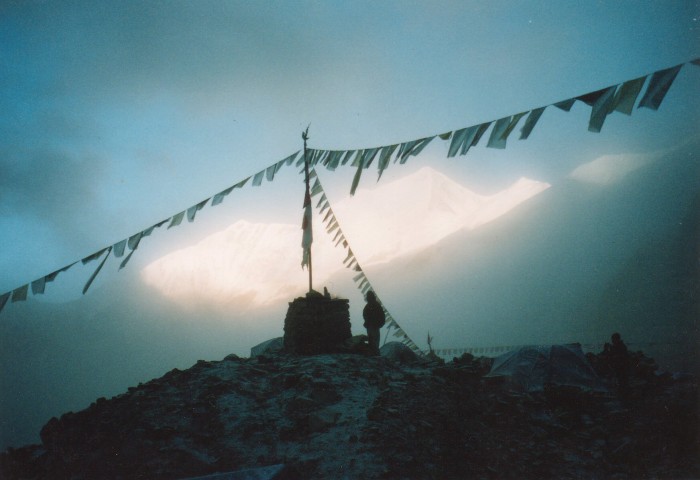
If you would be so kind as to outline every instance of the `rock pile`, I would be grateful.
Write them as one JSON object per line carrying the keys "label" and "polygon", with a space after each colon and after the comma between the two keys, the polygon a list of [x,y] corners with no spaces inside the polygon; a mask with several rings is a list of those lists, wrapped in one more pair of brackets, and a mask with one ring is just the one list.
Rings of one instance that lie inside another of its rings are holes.
{"label": "rock pile", "polygon": [[621,400],[611,377],[605,378],[611,393],[595,393],[553,385],[538,394],[513,393],[485,375],[490,360],[466,355],[449,363],[403,360],[348,354],[305,356],[276,354],[244,359],[232,355],[215,362],[201,361],[186,371],[175,370],[111,399],[100,398],[86,410],[49,421],[41,432],[42,444],[9,450],[0,455],[0,479],[179,479],[267,466],[282,472],[273,478],[499,479],[584,478],[591,479],[700,478],[697,387],[693,379],[654,374],[630,379],[630,393]]}
{"label": "rock pile", "polygon": [[284,347],[287,352],[296,354],[309,355],[324,353],[337,353],[341,345],[352,337],[349,309],[349,301],[345,299],[331,299],[312,291],[305,297],[299,297],[289,304],[284,325]]}

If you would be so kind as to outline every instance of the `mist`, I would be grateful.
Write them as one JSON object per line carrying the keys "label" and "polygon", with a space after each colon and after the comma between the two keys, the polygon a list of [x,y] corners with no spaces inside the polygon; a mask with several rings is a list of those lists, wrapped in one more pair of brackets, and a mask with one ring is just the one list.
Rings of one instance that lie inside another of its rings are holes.
{"label": "mist", "polygon": [[[573,4],[442,2],[437,6],[404,2],[316,3],[311,2],[119,3],[99,6],[78,2],[16,2],[0,7],[0,103],[5,114],[0,117],[0,293],[14,290],[190,207],[302,148],[300,133],[311,124],[311,148],[360,149],[420,138],[522,112],[689,61],[698,56],[698,6],[692,2],[625,2]],[[663,368],[694,371],[698,362],[699,185],[700,67],[687,63],[658,111],[637,108],[631,117],[613,112],[599,134],[586,131],[591,109],[578,102],[569,113],[549,106],[528,141],[509,140],[506,150],[473,147],[466,156],[447,158],[445,143],[436,141],[405,165],[392,163],[380,178],[365,173],[354,198],[348,195],[354,168],[317,171],[332,206],[340,205],[337,218],[380,300],[413,341],[425,350],[428,331],[438,349],[576,342],[600,345],[616,330],[628,344],[654,356]],[[236,190],[219,206],[202,210],[194,221],[172,229],[161,228],[143,242],[124,270],[112,257],[85,296],[80,293],[96,264],[77,265],[59,276],[42,295],[7,304],[0,315],[0,448],[38,442],[40,428],[50,419],[202,359],[215,361],[232,353],[246,357],[253,345],[281,335],[288,302],[306,291],[306,272],[301,270],[301,229],[284,254],[293,260],[293,287],[271,302],[253,302],[245,295],[220,302],[182,295],[174,299],[143,279],[151,264],[197,244],[237,223],[301,225],[303,182],[293,167],[259,187]],[[429,166],[477,196],[497,195],[522,178],[550,186],[476,230],[461,228],[441,238],[424,242],[421,249],[392,256],[383,229],[394,214],[373,203],[373,190]],[[319,253],[316,289],[349,299],[353,334],[364,333],[360,312],[364,303],[349,271],[336,266],[334,254]],[[258,277],[280,277],[274,265]],[[320,249],[324,228],[315,228],[316,246]],[[181,280],[196,274],[182,269]]]}
{"label": "mist", "polygon": [[[607,341],[611,333],[618,330],[630,345],[655,356],[664,369],[693,371],[698,365],[698,267],[698,210],[700,166],[697,160],[698,140],[672,150],[618,178],[614,184],[583,182],[574,175],[532,197],[492,222],[474,230],[462,229],[419,251],[365,267],[366,274],[389,312],[423,349],[429,332],[435,349],[577,342],[599,344]],[[139,269],[127,269],[106,275],[92,293],[68,303],[32,302],[12,305],[12,320],[0,323],[3,444],[15,446],[38,441],[38,430],[52,416],[84,408],[99,397],[109,397],[175,368],[186,368],[200,359],[217,360],[231,353],[246,357],[253,345],[281,335],[287,301],[251,308],[242,303],[175,302],[144,282]],[[362,297],[354,286],[348,270],[332,273],[324,283],[333,294],[350,299],[353,334],[365,333],[361,325]],[[348,221],[347,238],[359,235]],[[304,281],[288,300],[304,293]],[[375,232],[379,248],[381,232]]]}

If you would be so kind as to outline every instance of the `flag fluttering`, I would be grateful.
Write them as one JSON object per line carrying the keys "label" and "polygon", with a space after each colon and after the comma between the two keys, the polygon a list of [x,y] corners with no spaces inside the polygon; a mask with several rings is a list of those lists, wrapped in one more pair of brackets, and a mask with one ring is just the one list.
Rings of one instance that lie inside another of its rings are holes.
{"label": "flag fluttering", "polygon": [[302,262],[301,263],[302,269],[305,267],[309,268],[310,262],[310,253],[313,240],[312,223],[312,210],[310,193],[309,193],[308,188],[305,194],[303,208],[304,210],[302,224],[302,230],[303,232],[301,245],[303,250]]}

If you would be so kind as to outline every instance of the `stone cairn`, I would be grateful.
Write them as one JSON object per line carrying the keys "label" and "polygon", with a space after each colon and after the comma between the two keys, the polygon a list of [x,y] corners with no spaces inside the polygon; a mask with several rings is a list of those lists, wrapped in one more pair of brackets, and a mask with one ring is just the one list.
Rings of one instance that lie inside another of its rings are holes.
{"label": "stone cairn", "polygon": [[289,304],[284,326],[284,348],[288,353],[307,355],[326,353],[332,353],[340,351],[344,342],[351,338],[351,329],[348,299],[330,298],[312,290],[304,297],[299,297]]}

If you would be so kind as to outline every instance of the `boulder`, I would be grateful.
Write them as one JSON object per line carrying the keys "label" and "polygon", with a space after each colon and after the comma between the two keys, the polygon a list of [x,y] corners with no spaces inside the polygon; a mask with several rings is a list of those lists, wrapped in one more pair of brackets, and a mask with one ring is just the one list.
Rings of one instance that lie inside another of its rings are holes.
{"label": "boulder", "polygon": [[402,363],[410,363],[419,361],[419,357],[406,345],[400,342],[389,342],[380,347],[380,352],[381,356]]}

